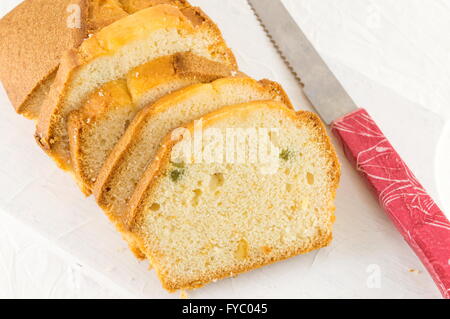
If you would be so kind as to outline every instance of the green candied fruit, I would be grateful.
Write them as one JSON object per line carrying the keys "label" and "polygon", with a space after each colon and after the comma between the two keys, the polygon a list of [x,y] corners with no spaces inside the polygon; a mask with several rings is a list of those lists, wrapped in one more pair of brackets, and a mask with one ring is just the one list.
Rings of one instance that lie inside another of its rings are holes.
{"label": "green candied fruit", "polygon": [[176,169],[175,169],[170,172],[170,177],[173,182],[175,182],[179,181],[184,173],[184,170]]}
{"label": "green candied fruit", "polygon": [[279,158],[285,161],[288,161],[292,156],[293,155],[291,151],[287,149],[283,149],[280,153],[279,157],[281,157]]}
{"label": "green candied fruit", "polygon": [[185,167],[185,163],[181,162],[179,163],[175,162],[171,162],[171,163],[174,167],[184,169]]}

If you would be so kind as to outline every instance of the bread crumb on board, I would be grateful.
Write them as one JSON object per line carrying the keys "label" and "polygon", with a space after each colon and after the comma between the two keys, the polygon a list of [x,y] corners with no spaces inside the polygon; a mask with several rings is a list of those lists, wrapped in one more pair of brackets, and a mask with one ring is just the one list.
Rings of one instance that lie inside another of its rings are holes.
{"label": "bread crumb on board", "polygon": [[421,271],[416,269],[411,268],[407,270],[411,273],[418,274],[422,273],[421,272]]}
{"label": "bread crumb on board", "polygon": [[188,294],[185,290],[181,290],[180,294],[180,298],[183,299],[189,299],[189,295]]}

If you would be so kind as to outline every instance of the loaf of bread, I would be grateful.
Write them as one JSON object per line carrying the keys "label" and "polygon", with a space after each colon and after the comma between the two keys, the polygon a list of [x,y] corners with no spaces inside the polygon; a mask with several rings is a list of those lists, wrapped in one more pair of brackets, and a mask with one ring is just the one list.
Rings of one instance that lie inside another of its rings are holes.
{"label": "loaf of bread", "polygon": [[[232,276],[244,272],[328,245],[331,241],[335,207],[333,203],[340,175],[338,160],[321,121],[315,114],[308,112],[295,112],[278,102],[264,101],[225,107],[202,118],[201,160],[197,160],[194,129],[196,124],[192,123],[166,137],[154,161],[144,174],[131,200],[127,216],[128,229],[143,253],[147,256],[165,288],[170,291],[197,288],[215,280]],[[259,149],[268,140],[274,151],[273,162],[260,159],[252,162],[248,156],[243,162],[231,161],[225,149],[231,129],[233,133],[245,130],[260,136],[254,140],[250,139],[233,149],[237,154],[241,146],[245,154],[249,154],[255,140]],[[274,170],[264,171],[262,167],[269,162],[276,165]],[[211,151],[218,155],[208,160]],[[186,150],[193,150],[187,156]]]}
{"label": "loaf of bread", "polygon": [[174,55],[158,58],[136,68],[129,72],[126,78],[109,82],[93,93],[84,105],[78,110],[74,111],[69,115],[68,124],[71,158],[74,172],[81,189],[86,195],[90,195],[93,186],[97,178],[99,171],[109,154],[139,110],[167,94],[187,86],[197,83],[207,83],[222,77],[232,76],[235,72],[234,68],[188,53],[180,53]]}
{"label": "loaf of bread", "polygon": [[116,225],[120,228],[122,224],[122,218],[127,206],[128,201],[147,166],[151,163],[164,136],[173,129],[224,106],[260,100],[276,100],[284,103],[292,108],[290,101],[280,86],[276,83],[266,80],[258,81],[245,77],[219,79],[209,84],[201,84],[190,86],[166,96],[152,105],[143,109],[135,118],[129,126],[124,135],[111,152],[100,172],[93,191],[99,205]]}
{"label": "loaf of bread", "polygon": [[101,30],[90,38],[84,41],[78,50],[69,51],[62,61],[54,84],[51,89],[48,97],[44,103],[37,126],[36,139],[38,143],[56,162],[62,169],[71,170],[69,142],[67,128],[67,117],[71,112],[80,108],[92,92],[108,82],[124,77],[129,71],[138,66],[159,57],[176,53],[189,51],[197,55],[232,66],[236,65],[235,58],[225,44],[217,27],[198,8],[189,8],[180,10],[173,6],[167,5],[158,5],[141,11],[117,21]]}
{"label": "loaf of bread", "polygon": [[0,20],[0,78],[16,111],[31,119],[37,119],[42,105],[55,78],[62,56],[67,50],[78,47],[84,39],[106,26],[139,10],[163,3],[175,5],[181,8],[186,8],[190,5],[184,0],[41,0],[26,0]]}
{"label": "loaf of bread", "polygon": [[87,195],[94,194],[99,205],[121,233],[136,256],[141,259],[148,258],[167,291],[194,288],[328,245],[331,241],[334,218],[334,200],[340,176],[340,166],[323,124],[314,113],[302,111],[296,113],[281,85],[268,80],[257,81],[238,71],[236,60],[217,27],[202,11],[183,0],[27,0],[0,20],[0,78],[17,112],[37,121],[35,140],[61,168],[74,174],[82,191]]}

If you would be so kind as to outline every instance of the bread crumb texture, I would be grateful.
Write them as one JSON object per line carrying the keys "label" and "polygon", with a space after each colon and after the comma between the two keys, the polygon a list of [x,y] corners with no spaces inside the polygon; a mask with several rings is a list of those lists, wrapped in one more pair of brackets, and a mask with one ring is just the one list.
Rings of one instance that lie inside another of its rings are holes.
{"label": "bread crumb texture", "polygon": [[[38,119],[42,105],[53,83],[62,57],[67,50],[77,49],[84,39],[88,39],[103,28],[142,9],[162,4],[167,4],[186,10],[190,7],[189,2],[181,0],[41,0],[25,0],[0,20],[0,64],[8,64],[7,68],[0,68],[0,77],[11,101],[17,112],[30,119]],[[22,70],[26,64],[26,71]]]}
{"label": "bread crumb texture", "polygon": [[156,58],[181,52],[189,52],[216,62],[220,62],[232,66],[237,66],[233,53],[227,47],[218,29],[213,23],[200,9],[191,7],[182,9],[169,5],[162,4],[139,11],[115,22],[105,27],[83,42],[78,50],[68,52],[63,58],[54,84],[50,90],[49,95],[41,112],[37,127],[36,138],[39,144],[57,163],[60,167],[66,170],[72,170],[67,123],[70,113],[80,108],[87,100],[91,93],[107,83],[127,76],[129,71]]}
{"label": "bread crumb texture", "polygon": [[74,111],[69,115],[68,122],[69,139],[72,167],[81,189],[86,195],[90,195],[100,170],[114,146],[119,140],[139,110],[146,106],[150,105],[162,97],[172,92],[193,84],[215,80],[222,77],[231,75],[232,67],[197,56],[191,53],[177,53],[177,54],[161,57],[132,69],[125,78],[109,82],[91,94],[84,105],[78,110]]}
{"label": "bread crumb texture", "polygon": [[227,277],[328,245],[331,241],[335,207],[333,202],[340,174],[340,170],[336,155],[319,118],[311,112],[295,112],[276,102],[255,102],[224,108],[203,118],[204,130],[211,128],[217,129],[224,133],[230,128],[279,128],[279,134],[271,140],[279,150],[288,150],[289,156],[281,156],[279,167],[274,174],[261,174],[260,164],[198,163],[185,163],[181,168],[170,160],[172,154],[185,147],[186,140],[164,143],[151,170],[151,174],[142,180],[133,199],[131,229],[138,241],[142,250],[150,259],[165,288],[169,291],[199,287],[214,280]]}
{"label": "bread crumb texture", "polygon": [[[277,100],[291,106],[287,97],[278,90],[278,84],[266,80],[259,81],[246,77],[231,77],[217,80],[211,83],[193,85],[173,93],[162,98],[152,105],[143,109],[132,122],[124,135],[112,151],[101,171],[94,187],[94,193],[99,204],[113,221],[120,224],[129,200],[146,169],[152,162],[165,135],[176,128],[227,105],[262,100]],[[182,171],[175,171],[170,174],[172,179],[180,179]]]}

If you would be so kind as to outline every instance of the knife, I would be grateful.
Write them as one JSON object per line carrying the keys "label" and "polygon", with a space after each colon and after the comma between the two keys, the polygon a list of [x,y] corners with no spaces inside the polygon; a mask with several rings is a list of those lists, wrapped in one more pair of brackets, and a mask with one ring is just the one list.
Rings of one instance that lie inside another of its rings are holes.
{"label": "knife", "polygon": [[281,54],[290,67],[302,81],[304,93],[325,122],[330,125],[332,131],[340,141],[347,157],[356,167],[366,179],[378,198],[381,205],[406,241],[423,263],[438,287],[444,298],[450,299],[450,223],[384,135],[378,126],[366,110],[358,107],[314,48],[280,0],[247,0]]}

